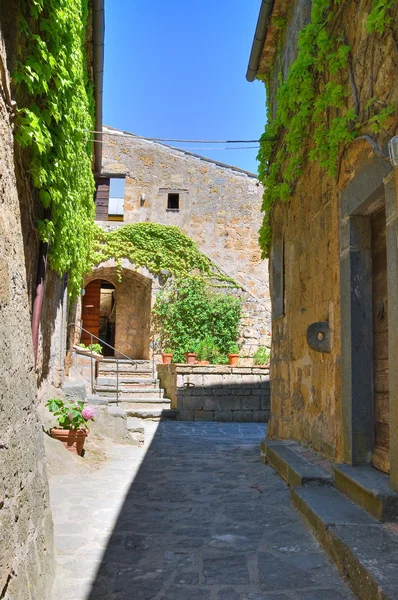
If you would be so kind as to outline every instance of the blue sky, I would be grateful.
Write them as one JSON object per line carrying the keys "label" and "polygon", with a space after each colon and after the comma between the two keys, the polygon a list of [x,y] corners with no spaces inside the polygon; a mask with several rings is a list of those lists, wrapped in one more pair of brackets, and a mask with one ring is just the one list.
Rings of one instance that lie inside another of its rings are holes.
{"label": "blue sky", "polygon": [[[104,81],[104,123],[139,135],[188,139],[258,139],[264,129],[265,117],[265,91],[261,82],[248,83],[245,78],[247,65],[261,1],[257,0],[120,0],[106,0],[105,74]],[[196,153],[251,171],[257,172],[256,150],[207,150],[210,144],[203,150],[192,150]],[[203,144],[181,145],[180,147],[203,148]]]}

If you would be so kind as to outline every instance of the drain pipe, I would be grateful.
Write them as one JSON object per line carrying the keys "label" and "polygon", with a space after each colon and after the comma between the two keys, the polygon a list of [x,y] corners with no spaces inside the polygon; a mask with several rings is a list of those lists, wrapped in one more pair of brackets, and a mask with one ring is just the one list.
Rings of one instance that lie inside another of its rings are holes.
{"label": "drain pipe", "polygon": [[37,362],[38,345],[39,341],[39,333],[45,286],[45,281],[47,266],[48,242],[41,242],[39,249],[39,257],[35,293],[32,314],[32,337],[34,356],[34,361],[35,367]]}
{"label": "drain pipe", "polygon": [[263,49],[268,29],[269,20],[274,6],[274,0],[262,0],[262,1],[252,46],[246,77],[247,81],[253,82],[257,74],[261,56]]}
{"label": "drain pipe", "polygon": [[104,62],[105,15],[104,0],[92,0],[93,26],[93,67],[94,89],[94,95],[96,111],[95,112],[95,126],[94,128],[97,133],[94,134],[94,168],[95,174],[99,175],[101,171],[102,161],[102,121],[103,99],[103,84]]}

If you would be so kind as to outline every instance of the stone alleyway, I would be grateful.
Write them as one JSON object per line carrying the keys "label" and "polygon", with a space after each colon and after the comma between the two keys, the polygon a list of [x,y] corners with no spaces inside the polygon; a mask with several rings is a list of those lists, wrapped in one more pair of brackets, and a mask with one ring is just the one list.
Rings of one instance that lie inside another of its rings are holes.
{"label": "stone alleyway", "polygon": [[52,597],[56,600],[353,600],[351,593],[290,504],[288,487],[270,468],[259,461],[259,444],[264,435],[264,425],[228,423],[189,423],[163,422],[157,427],[153,423],[152,444],[142,448],[112,444],[107,459],[98,469],[77,478],[72,474],[51,478],[51,496],[55,525],[57,561],[57,576]]}

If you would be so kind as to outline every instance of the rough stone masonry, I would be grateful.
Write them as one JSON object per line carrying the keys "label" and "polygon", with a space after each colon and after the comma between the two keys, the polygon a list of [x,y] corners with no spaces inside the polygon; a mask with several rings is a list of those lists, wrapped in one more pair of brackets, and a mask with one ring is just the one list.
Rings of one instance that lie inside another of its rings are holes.
{"label": "rough stone masonry", "polygon": [[0,334],[1,356],[0,391],[0,598],[18,600],[50,598],[51,572],[53,557],[53,535],[43,443],[43,435],[37,414],[36,397],[36,383],[34,371],[24,251],[21,229],[21,217],[14,163],[12,126],[10,118],[9,88],[4,41],[0,36],[0,62],[3,88],[7,93],[0,95],[0,254]]}

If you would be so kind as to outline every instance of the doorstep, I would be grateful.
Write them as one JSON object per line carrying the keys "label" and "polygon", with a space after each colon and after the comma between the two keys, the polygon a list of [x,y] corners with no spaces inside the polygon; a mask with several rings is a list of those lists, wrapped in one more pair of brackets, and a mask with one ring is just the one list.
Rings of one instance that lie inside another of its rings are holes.
{"label": "doorstep", "polygon": [[267,440],[262,443],[261,460],[271,465],[290,486],[292,503],[311,527],[315,535],[340,571],[348,580],[359,600],[398,600],[398,526],[395,522],[398,511],[398,495],[391,490],[388,477],[370,467],[353,467],[346,465],[330,465],[316,454],[292,440]]}
{"label": "doorstep", "polygon": [[369,466],[334,465],[334,485],[338,489],[377,519],[381,521],[398,521],[398,494],[393,491],[390,485],[390,479],[387,475]]}

